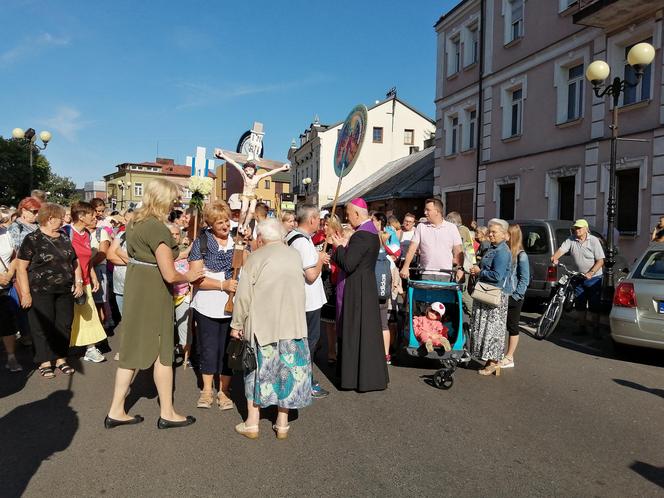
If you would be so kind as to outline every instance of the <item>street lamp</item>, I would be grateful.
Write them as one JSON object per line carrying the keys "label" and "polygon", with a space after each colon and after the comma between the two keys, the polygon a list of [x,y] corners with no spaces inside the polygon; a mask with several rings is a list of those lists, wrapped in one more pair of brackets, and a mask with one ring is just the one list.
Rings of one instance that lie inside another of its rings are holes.
{"label": "street lamp", "polygon": [[655,56],[655,50],[653,46],[645,42],[634,45],[630,50],[627,56],[627,62],[634,70],[636,81],[628,81],[617,76],[613,79],[612,83],[607,85],[602,89],[601,85],[609,76],[611,69],[605,61],[597,60],[589,65],[586,72],[586,78],[591,82],[595,96],[599,98],[606,96],[612,97],[613,107],[612,111],[610,160],[609,187],[607,207],[607,251],[603,285],[603,300],[611,302],[615,284],[614,269],[616,252],[615,248],[614,231],[616,212],[616,166],[618,131],[618,120],[619,98],[627,89],[637,86],[643,76],[645,67],[651,63]]}
{"label": "street lamp", "polygon": [[120,209],[124,209],[124,203],[125,191],[129,189],[131,185],[131,182],[125,182],[122,180],[117,183],[117,185],[121,192],[121,196]]}
{"label": "street lamp", "polygon": [[43,131],[39,133],[39,137],[43,143],[41,147],[37,142],[37,136],[36,132],[33,128],[29,128],[25,131],[20,128],[14,128],[12,131],[12,137],[17,140],[22,141],[28,145],[29,153],[29,194],[31,194],[33,189],[33,157],[34,147],[38,150],[43,150],[46,148],[52,137],[51,133],[47,131]]}
{"label": "street lamp", "polygon": [[305,190],[305,200],[308,200],[309,190],[310,184],[312,183],[312,179],[309,177],[307,177],[302,180]]}

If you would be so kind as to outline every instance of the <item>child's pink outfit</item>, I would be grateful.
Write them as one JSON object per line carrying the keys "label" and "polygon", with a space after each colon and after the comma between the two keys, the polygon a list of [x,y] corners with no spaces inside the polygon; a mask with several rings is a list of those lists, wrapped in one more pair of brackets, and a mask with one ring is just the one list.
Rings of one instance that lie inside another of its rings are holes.
{"label": "child's pink outfit", "polygon": [[424,343],[431,340],[434,347],[440,347],[444,345],[440,340],[440,336],[447,338],[448,328],[443,325],[439,320],[431,320],[424,316],[418,316],[413,319],[413,327],[416,338],[422,343]]}

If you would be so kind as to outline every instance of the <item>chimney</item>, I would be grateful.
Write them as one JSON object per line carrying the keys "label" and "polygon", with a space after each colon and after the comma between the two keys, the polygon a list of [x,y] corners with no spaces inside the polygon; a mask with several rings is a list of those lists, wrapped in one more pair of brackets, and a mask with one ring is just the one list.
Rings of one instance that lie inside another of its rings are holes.
{"label": "chimney", "polygon": [[161,158],[157,157],[156,159],[156,163],[163,165],[169,165],[173,166],[174,165],[174,161],[173,159],[165,158]]}

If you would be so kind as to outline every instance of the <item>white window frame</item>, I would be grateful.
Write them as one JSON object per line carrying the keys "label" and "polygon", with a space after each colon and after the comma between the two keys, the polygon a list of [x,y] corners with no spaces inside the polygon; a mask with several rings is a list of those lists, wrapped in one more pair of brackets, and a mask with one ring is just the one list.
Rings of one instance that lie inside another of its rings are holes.
{"label": "white window frame", "polygon": [[134,182],[133,186],[134,190],[134,197],[142,197],[143,195],[143,183],[141,182]]}
{"label": "white window frame", "polygon": [[[583,63],[584,71],[588,67],[590,55],[588,47],[582,49],[571,51],[564,57],[557,59],[554,66],[554,86],[556,89],[556,124],[562,124],[569,121],[567,117],[569,84],[568,77],[569,69]],[[580,119],[584,117],[588,93],[584,77],[580,83],[584,94],[582,106],[579,117],[574,119]]]}
{"label": "white window frame", "polygon": [[[462,150],[465,151],[477,148],[477,127],[478,123],[477,116],[477,108],[473,106],[464,109],[463,131],[462,144]],[[475,112],[475,119],[471,118],[471,112]]]}
{"label": "white window frame", "polygon": [[[612,68],[621,68],[620,73],[621,79],[624,74],[623,67],[625,63],[625,48],[630,45],[647,39],[652,38],[652,44],[657,51],[662,48],[661,24],[657,23],[653,20],[649,20],[628,30],[619,33],[611,37],[607,41],[607,61]],[[656,92],[655,81],[655,73],[657,70],[658,66],[654,60],[652,65],[650,86],[651,92],[649,99],[635,102],[635,103],[652,101]],[[621,108],[624,104],[624,94],[621,93],[619,104]],[[642,85],[641,81],[636,89],[640,93]],[[610,98],[610,108],[614,107]]]}
{"label": "white window frame", "polygon": [[[406,129],[404,129],[404,145],[415,145],[415,130],[410,128]],[[410,142],[406,140],[408,131],[409,132],[410,132],[411,138]]]}
{"label": "white window frame", "polygon": [[462,130],[461,122],[458,115],[456,115],[451,118],[450,128],[451,126],[451,151],[450,149],[451,156],[460,152],[460,137]]}
{"label": "white window frame", "polygon": [[459,134],[459,128],[457,128],[456,140],[457,140],[456,147],[453,147],[453,140],[454,136],[453,129],[453,123],[454,119],[457,119],[457,127],[461,124],[461,113],[455,108],[445,113],[444,118],[444,156],[451,156],[459,153],[461,144]]}
{"label": "white window frame", "polygon": [[[507,45],[515,41],[525,37],[525,0],[502,0],[502,13],[504,21],[504,45]],[[520,25],[520,32],[518,37],[512,37],[513,31],[512,4],[516,1],[522,1],[522,11]]]}
{"label": "white window frame", "polygon": [[[501,93],[502,124],[501,137],[503,140],[523,135],[525,130],[525,108],[527,97],[527,79],[525,74],[521,76],[512,78],[501,86]],[[520,89],[522,90],[521,105],[521,122],[520,133],[513,136],[511,132],[512,118],[512,96],[513,92]]]}
{"label": "white window frame", "polygon": [[476,64],[479,60],[480,43],[479,22],[479,15],[474,15],[464,26],[462,32],[461,40],[463,45],[463,67],[465,68]]}
{"label": "white window frame", "polygon": [[[462,64],[462,56],[463,58],[461,43],[461,32],[455,28],[447,38],[446,43],[446,74],[448,78],[460,72]],[[458,59],[457,56],[456,47],[458,47]]]}
{"label": "white window frame", "polygon": [[575,200],[574,211],[575,215],[578,205],[577,197],[581,195],[581,189],[582,183],[580,174],[581,170],[581,166],[565,166],[547,171],[545,182],[545,196],[548,200],[548,219],[558,219],[560,210],[559,201],[559,186],[558,179],[562,177],[575,176]]}
{"label": "white window frame", "polygon": [[[616,165],[616,171],[639,168],[639,193],[637,219],[638,219],[636,237],[640,236],[642,232],[642,223],[640,222],[643,211],[643,205],[644,201],[649,202],[650,198],[646,196],[649,181],[648,170],[648,156],[643,156],[634,158],[622,158]],[[609,184],[610,162],[601,163],[600,174],[600,192],[608,197]],[[607,220],[604,216],[603,227],[603,233],[607,232]],[[646,234],[649,234],[649,228],[646,227]]]}
{"label": "white window frame", "polygon": [[500,186],[511,184],[515,184],[514,213],[514,219],[518,219],[517,210],[517,203],[520,198],[520,176],[516,175],[511,175],[494,179],[493,197],[492,200],[495,204],[496,208],[497,217],[501,217],[503,215],[499,213],[500,199]]}

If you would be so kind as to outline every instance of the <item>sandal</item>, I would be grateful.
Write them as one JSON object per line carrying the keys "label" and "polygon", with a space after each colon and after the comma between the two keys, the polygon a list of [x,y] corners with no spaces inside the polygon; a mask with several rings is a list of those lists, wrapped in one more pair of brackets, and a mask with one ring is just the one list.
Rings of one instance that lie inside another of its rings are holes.
{"label": "sandal", "polygon": [[59,365],[56,365],[56,368],[60,370],[63,374],[67,375],[71,375],[75,372],[74,368],[67,364],[67,363],[63,363]]}
{"label": "sandal", "polygon": [[247,438],[252,439],[258,439],[259,433],[258,426],[248,426],[243,422],[237,425],[236,425],[235,429],[237,433],[242,435]]}
{"label": "sandal", "polygon": [[272,427],[276,435],[277,439],[282,440],[287,439],[288,435],[288,432],[290,428],[290,424],[284,427],[280,426],[274,423]]}
{"label": "sandal", "polygon": [[53,379],[55,376],[54,370],[52,366],[47,366],[49,367],[39,367],[38,370],[39,374],[44,378],[49,379]]}
{"label": "sandal", "polygon": [[201,391],[201,393],[197,403],[197,408],[202,408],[209,409],[213,405],[214,399],[212,391]]}
{"label": "sandal", "polygon": [[230,398],[228,394],[220,390],[217,396],[217,402],[220,410],[225,411],[233,409],[234,405],[233,401]]}

